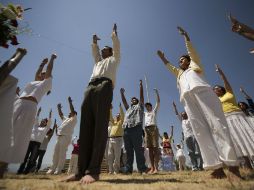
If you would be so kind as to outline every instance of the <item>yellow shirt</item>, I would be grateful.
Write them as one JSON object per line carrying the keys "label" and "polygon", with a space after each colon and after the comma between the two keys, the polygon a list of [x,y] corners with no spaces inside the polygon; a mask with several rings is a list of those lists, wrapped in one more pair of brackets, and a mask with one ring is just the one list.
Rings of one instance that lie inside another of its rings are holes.
{"label": "yellow shirt", "polygon": [[118,137],[123,136],[123,132],[124,128],[123,130],[122,126],[124,119],[124,113],[122,108],[120,105],[120,119],[118,122],[117,120],[113,118],[112,114],[112,110],[110,110],[110,120],[112,124],[110,135],[109,137]]}
{"label": "yellow shirt", "polygon": [[237,104],[234,94],[230,92],[226,92],[222,97],[219,97],[220,101],[221,101],[224,113],[228,113],[236,111],[241,111]]}

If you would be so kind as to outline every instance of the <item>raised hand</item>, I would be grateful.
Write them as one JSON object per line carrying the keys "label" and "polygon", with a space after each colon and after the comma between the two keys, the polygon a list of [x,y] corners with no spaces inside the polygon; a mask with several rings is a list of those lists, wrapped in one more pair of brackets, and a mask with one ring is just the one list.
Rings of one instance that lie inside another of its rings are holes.
{"label": "raised hand", "polygon": [[51,56],[52,59],[56,59],[57,57],[57,56],[54,52]]}
{"label": "raised hand", "polygon": [[125,93],[125,89],[123,88],[121,88],[120,91],[123,95]]}
{"label": "raised hand", "polygon": [[141,86],[143,85],[142,80],[139,81],[139,82],[140,87]]}
{"label": "raised hand", "polygon": [[178,26],[177,28],[180,34],[182,35],[186,35],[187,33],[182,27]]}
{"label": "raised hand", "polygon": [[219,72],[220,74],[221,70],[217,64],[215,64],[216,73],[217,72]]}
{"label": "raised hand", "polygon": [[68,98],[69,103],[70,102],[72,102],[72,100],[70,96]]}
{"label": "raised hand", "polygon": [[38,113],[40,113],[42,109],[41,110],[41,106],[38,110]]}
{"label": "raised hand", "polygon": [[44,65],[48,63],[48,58],[44,58],[42,62],[43,66]]}
{"label": "raised hand", "polygon": [[27,54],[27,50],[24,48],[17,48],[17,52],[20,52],[21,54],[26,55]]}
{"label": "raised hand", "polygon": [[172,102],[174,108],[176,108],[176,105],[174,101],[173,100],[173,104]]}
{"label": "raised hand", "polygon": [[113,27],[113,31],[117,36],[117,27],[116,22]]}
{"label": "raised hand", "polygon": [[244,90],[241,86],[240,88],[240,92],[244,92]]}
{"label": "raised hand", "polygon": [[160,50],[158,50],[157,53],[160,58],[163,59],[165,58],[164,52]]}
{"label": "raised hand", "polygon": [[62,108],[62,106],[60,102],[58,105],[57,103],[57,108],[60,109]]}
{"label": "raised hand", "polygon": [[101,39],[95,34],[93,36],[93,43],[96,44],[97,44],[97,41]]}
{"label": "raised hand", "polygon": [[50,109],[49,116],[50,119],[52,115],[52,109]]}

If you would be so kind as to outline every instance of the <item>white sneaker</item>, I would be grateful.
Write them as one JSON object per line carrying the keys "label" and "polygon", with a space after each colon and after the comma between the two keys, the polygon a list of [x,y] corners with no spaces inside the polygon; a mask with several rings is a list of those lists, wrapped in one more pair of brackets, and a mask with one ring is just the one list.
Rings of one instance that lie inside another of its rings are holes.
{"label": "white sneaker", "polygon": [[58,175],[62,173],[63,172],[57,171],[56,171],[52,174],[57,175]]}
{"label": "white sneaker", "polygon": [[54,170],[50,169],[45,173],[48,174],[53,174],[54,172]]}

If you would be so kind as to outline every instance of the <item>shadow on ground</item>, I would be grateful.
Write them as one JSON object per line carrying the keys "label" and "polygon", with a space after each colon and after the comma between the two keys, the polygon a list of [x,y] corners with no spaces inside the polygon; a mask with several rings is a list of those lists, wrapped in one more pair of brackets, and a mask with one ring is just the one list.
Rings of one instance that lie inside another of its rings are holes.
{"label": "shadow on ground", "polygon": [[137,184],[149,184],[161,182],[167,182],[182,183],[183,181],[175,179],[103,179],[99,181],[104,182],[119,184],[128,184],[132,183]]}

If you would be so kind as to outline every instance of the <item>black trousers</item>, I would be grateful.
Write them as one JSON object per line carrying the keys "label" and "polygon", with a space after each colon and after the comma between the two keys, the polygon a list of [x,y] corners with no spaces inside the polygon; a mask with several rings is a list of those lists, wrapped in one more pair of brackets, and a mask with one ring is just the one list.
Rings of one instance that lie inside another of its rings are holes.
{"label": "black trousers", "polygon": [[40,170],[43,158],[46,152],[46,150],[39,150],[38,149],[37,154],[35,158],[36,161],[38,159],[36,167],[36,171],[39,171]]}
{"label": "black trousers", "polygon": [[26,153],[25,158],[23,162],[20,166],[17,172],[17,174],[22,174],[22,173],[26,174],[30,172],[29,171],[36,165],[36,158],[35,160],[37,152],[39,149],[41,143],[39,142],[34,141],[30,141],[29,144],[28,149]]}
{"label": "black trousers", "polygon": [[84,100],[81,109],[81,114],[80,133],[79,138],[80,142],[78,164],[78,177],[80,178],[87,174],[94,176],[98,176],[100,174],[100,170],[106,146],[107,139],[108,133],[108,126],[110,109],[113,96],[113,88],[111,80],[103,78],[105,79],[100,79],[93,82],[90,82],[86,90]]}

